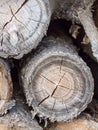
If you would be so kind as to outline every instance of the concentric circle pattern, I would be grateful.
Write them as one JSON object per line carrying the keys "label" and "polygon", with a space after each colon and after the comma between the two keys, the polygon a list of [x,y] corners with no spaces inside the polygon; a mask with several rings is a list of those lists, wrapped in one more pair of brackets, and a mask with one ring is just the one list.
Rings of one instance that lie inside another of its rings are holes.
{"label": "concentric circle pattern", "polygon": [[45,119],[49,119],[52,121],[67,121],[73,119],[73,118],[78,116],[87,106],[91,101],[93,96],[94,88],[94,83],[93,78],[91,72],[89,68],[86,64],[78,55],[74,48],[70,43],[71,41],[66,36],[66,39],[57,38],[53,37],[46,37],[42,42],[42,43],[36,51],[25,63],[23,68],[21,72],[21,79],[28,105],[33,107],[34,112],[34,116],[37,114],[40,118]]}
{"label": "concentric circle pattern", "polygon": [[[59,119],[62,115],[63,118],[63,116],[67,117],[68,120],[70,116],[68,115],[77,116],[79,112],[79,109],[82,109],[84,105],[82,104],[85,104],[91,95],[89,85],[89,80],[86,79],[84,70],[83,70],[75,65],[75,62],[72,62],[69,58],[69,60],[63,57],[53,57],[48,59],[46,60],[48,61],[43,61],[40,65],[40,67],[36,68],[36,73],[32,78],[32,87],[34,95],[34,103],[36,107],[39,107],[39,111],[48,115],[52,118],[50,119],[55,118],[52,116],[54,116]],[[86,87],[86,83],[88,84]]]}
{"label": "concentric circle pattern", "polygon": [[47,1],[48,6],[46,7],[45,2],[41,0],[26,0],[28,1],[23,0],[19,1],[13,0],[1,0],[0,5],[0,20],[1,18],[0,25],[0,53],[1,53],[0,55],[4,57],[18,57],[19,54],[21,59],[23,54],[30,52],[30,50],[36,47],[41,40],[43,36],[44,36],[48,26],[50,19],[51,14],[49,10],[49,2]]}

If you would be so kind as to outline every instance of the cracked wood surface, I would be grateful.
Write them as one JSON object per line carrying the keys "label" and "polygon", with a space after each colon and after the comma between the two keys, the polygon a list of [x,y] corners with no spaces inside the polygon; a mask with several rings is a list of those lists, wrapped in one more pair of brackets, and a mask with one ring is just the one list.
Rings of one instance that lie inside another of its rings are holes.
{"label": "cracked wood surface", "polygon": [[[22,86],[23,86],[27,101],[28,105],[33,107],[34,111],[34,115],[38,114],[39,117],[44,119],[48,118],[52,121],[66,121],[72,119],[78,115],[87,107],[88,103],[90,103],[92,99],[94,86],[93,81],[92,75],[89,68],[87,66],[84,62],[78,55],[75,50],[73,46],[71,46],[72,43],[70,39],[64,35],[64,39],[60,38],[56,35],[57,36],[50,36],[44,39],[41,43],[41,44],[35,52],[34,55],[29,56],[21,72],[21,76]],[[53,33],[55,34],[54,30]]]}
{"label": "cracked wood surface", "polygon": [[36,48],[36,47],[41,40],[44,35],[45,35],[49,25],[50,19],[52,13],[53,3],[55,3],[50,0],[23,0],[19,1],[15,0],[1,0],[0,3],[0,43],[0,56],[5,58],[10,57],[18,59],[22,57],[23,55],[28,53],[29,52],[34,48]]}
{"label": "cracked wood surface", "polygon": [[10,71],[9,67],[6,62],[4,62],[1,58],[0,61],[0,115],[5,114],[9,108],[10,110],[14,104],[14,101],[11,100],[13,91],[13,84],[11,78]]}

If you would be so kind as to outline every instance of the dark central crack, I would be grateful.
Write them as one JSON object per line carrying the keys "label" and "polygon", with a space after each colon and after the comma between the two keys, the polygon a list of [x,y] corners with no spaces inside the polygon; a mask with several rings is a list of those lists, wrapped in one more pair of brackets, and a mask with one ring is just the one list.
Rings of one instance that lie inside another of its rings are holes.
{"label": "dark central crack", "polygon": [[58,84],[57,86],[55,82],[54,84],[54,82],[50,80],[46,77],[43,75],[39,75],[44,78],[48,81],[55,85],[56,85],[56,86],[51,95],[49,95],[41,101],[38,105],[39,106],[40,105],[46,100],[50,97],[52,97],[55,93],[57,89],[58,88],[61,81],[64,77],[65,73],[64,73],[62,77],[60,79],[58,83]]}
{"label": "dark central crack", "polygon": [[58,83],[58,85],[56,85],[56,87],[53,91],[51,95],[52,97],[54,95],[56,91],[59,86],[59,85],[64,77],[65,73],[64,73],[62,77],[60,79]]}

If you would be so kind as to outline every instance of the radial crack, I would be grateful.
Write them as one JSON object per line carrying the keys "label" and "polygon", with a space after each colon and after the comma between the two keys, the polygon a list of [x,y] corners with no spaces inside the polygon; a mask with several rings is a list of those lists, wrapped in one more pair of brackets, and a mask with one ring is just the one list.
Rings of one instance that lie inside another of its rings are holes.
{"label": "radial crack", "polygon": [[52,108],[52,112],[53,111],[56,103],[56,98],[55,100]]}
{"label": "radial crack", "polygon": [[60,84],[65,75],[65,74],[65,72],[62,77],[61,75],[60,81],[59,79],[58,86]]}
{"label": "radial crack", "polygon": [[20,10],[20,9],[30,0],[25,0],[23,3],[15,13],[16,15]]}
{"label": "radial crack", "polygon": [[40,76],[44,78],[48,81],[55,85],[57,85],[55,83],[43,75],[41,74]]}
{"label": "radial crack", "polygon": [[53,91],[51,95],[51,98],[53,96],[56,91],[58,87],[58,84],[55,89]]}
{"label": "radial crack", "polygon": [[41,101],[38,105],[39,106],[40,105],[51,96],[49,95]]}

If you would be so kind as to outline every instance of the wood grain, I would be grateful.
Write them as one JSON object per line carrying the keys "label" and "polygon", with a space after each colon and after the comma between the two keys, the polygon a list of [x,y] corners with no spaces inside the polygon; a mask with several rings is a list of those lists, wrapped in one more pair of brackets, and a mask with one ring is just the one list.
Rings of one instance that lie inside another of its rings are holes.
{"label": "wood grain", "polygon": [[18,1],[14,0],[1,0],[0,3],[0,19],[1,17],[0,24],[0,56],[5,57],[3,58],[12,57],[18,59],[22,57],[25,53],[26,54],[36,47],[39,43],[43,37],[46,33],[50,20],[50,19],[52,12],[52,5],[50,8],[50,3],[52,3],[48,0],[24,0]]}
{"label": "wood grain", "polygon": [[72,119],[81,113],[87,106],[87,104],[91,102],[93,94],[93,90],[94,86],[92,75],[90,71],[90,70],[85,63],[78,55],[76,51],[72,45],[71,44],[71,40],[67,37],[65,36],[64,40],[58,37],[56,38],[51,36],[46,38],[42,41],[42,42],[39,48],[35,51],[34,55],[29,56],[29,59],[26,61],[24,66],[21,72],[21,77],[22,83],[21,85],[23,86],[25,95],[26,95],[27,103],[31,106],[32,106],[36,114],[40,117],[45,119],[48,118],[52,121],[66,121]]}

